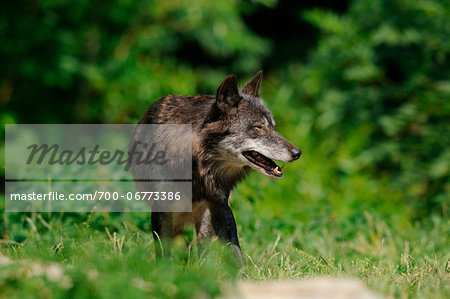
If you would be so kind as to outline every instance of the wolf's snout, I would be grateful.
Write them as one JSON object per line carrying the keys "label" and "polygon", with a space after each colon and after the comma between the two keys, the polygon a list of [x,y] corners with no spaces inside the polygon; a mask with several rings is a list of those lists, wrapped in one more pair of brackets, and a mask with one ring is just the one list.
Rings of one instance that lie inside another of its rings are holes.
{"label": "wolf's snout", "polygon": [[301,150],[297,148],[293,148],[292,150],[291,148],[291,153],[293,160],[296,160],[301,156],[302,152]]}

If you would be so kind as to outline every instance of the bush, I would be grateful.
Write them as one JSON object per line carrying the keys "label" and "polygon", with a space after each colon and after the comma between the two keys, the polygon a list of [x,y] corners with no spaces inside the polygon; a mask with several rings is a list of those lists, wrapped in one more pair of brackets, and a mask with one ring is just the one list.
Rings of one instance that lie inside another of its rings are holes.
{"label": "bush", "polygon": [[313,135],[316,141],[334,140],[334,148],[330,148],[328,153],[330,157],[337,155],[335,175],[362,173],[368,172],[377,180],[387,180],[391,187],[403,195],[403,204],[412,206],[414,217],[423,217],[432,212],[447,214],[450,185],[450,100],[450,79],[449,51],[450,47],[448,19],[450,10],[444,1],[368,1],[356,0],[345,14],[340,16],[323,10],[312,10],[303,14],[304,18],[321,29],[322,36],[307,65],[290,68],[290,80],[296,80],[301,82],[295,90],[304,103],[314,110]]}

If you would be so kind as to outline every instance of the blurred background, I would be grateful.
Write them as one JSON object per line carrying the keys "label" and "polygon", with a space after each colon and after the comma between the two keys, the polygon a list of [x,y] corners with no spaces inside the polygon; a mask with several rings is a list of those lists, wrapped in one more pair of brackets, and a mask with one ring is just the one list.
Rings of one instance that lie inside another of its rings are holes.
{"label": "blurred background", "polygon": [[[450,39],[449,4],[445,1],[434,0],[338,1],[291,1],[279,0],[228,1],[180,0],[156,1],[80,1],[47,0],[27,2],[5,1],[0,6],[0,119],[4,123],[136,123],[153,101],[167,94],[214,94],[223,77],[231,73],[237,74],[242,84],[260,69],[264,69],[262,95],[278,122],[278,130],[304,151],[303,159],[287,167],[284,193],[267,195],[263,190],[259,196],[284,203],[303,219],[313,217],[308,209],[328,215],[355,216],[368,209],[387,215],[416,221],[433,215],[448,216],[450,183],[450,72],[449,57]],[[257,186],[271,181],[253,174]]]}
{"label": "blurred background", "polygon": [[[392,298],[449,298],[450,222],[450,6],[447,0],[307,1],[268,0],[234,1],[183,0],[141,1],[122,0],[102,1],[37,0],[33,1],[1,1],[0,6],[0,129],[4,135],[4,124],[61,123],[136,123],[152,102],[167,94],[213,94],[225,76],[234,72],[242,84],[263,68],[262,97],[275,116],[278,131],[304,151],[300,160],[286,165],[282,180],[273,180],[254,172],[233,192],[231,201],[248,269],[239,275],[217,256],[212,258],[183,249],[173,259],[175,263],[154,260],[149,213],[4,213],[4,192],[0,197],[0,297],[19,298],[40,296],[44,298],[91,297],[168,297],[191,298],[193,294],[209,297],[220,293],[222,282],[239,277],[256,280],[334,275],[357,276],[372,289]],[[4,142],[0,140],[1,174],[4,178]],[[185,234],[189,242],[196,238],[192,231]]]}

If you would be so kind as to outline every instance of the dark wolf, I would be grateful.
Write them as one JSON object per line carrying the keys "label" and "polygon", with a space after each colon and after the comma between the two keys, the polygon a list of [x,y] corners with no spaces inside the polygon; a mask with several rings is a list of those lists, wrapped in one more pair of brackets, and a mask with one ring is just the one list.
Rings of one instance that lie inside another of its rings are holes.
{"label": "dark wolf", "polygon": [[[290,162],[300,158],[301,151],[275,131],[275,120],[259,95],[262,73],[261,71],[239,90],[236,75],[231,75],[225,78],[219,87],[215,96],[211,95],[190,96],[172,95],[166,96],[153,103],[138,124],[192,124],[192,212],[187,213],[153,212],[151,216],[152,231],[155,239],[169,240],[181,234],[186,225],[194,225],[199,239],[216,236],[228,244],[239,260],[243,259],[238,239],[235,220],[228,202],[230,193],[235,186],[252,169],[272,178],[282,178],[282,169],[273,160]],[[157,255],[161,255],[160,248],[156,241]],[[141,192],[146,186],[137,184]]]}

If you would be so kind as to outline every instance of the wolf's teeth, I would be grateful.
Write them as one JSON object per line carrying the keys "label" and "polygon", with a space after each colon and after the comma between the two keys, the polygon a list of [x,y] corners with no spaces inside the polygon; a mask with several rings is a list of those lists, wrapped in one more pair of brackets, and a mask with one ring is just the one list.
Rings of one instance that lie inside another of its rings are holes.
{"label": "wolf's teeth", "polygon": [[283,169],[278,166],[273,169],[275,173],[280,174],[282,170]]}

